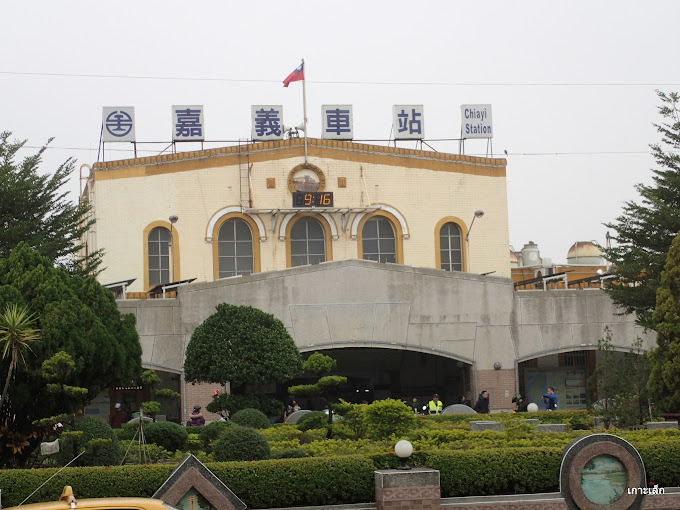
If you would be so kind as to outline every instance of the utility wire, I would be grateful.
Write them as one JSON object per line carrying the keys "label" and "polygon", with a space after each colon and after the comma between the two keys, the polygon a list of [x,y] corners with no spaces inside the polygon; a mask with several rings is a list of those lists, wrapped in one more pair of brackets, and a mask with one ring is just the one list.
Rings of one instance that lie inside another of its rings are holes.
{"label": "utility wire", "polygon": [[[411,82],[358,80],[354,81],[318,80],[310,80],[307,82],[317,84],[350,85],[413,86],[470,86],[515,87],[671,87],[680,86],[680,83],[650,82],[646,83],[616,82],[599,83],[595,82],[554,82],[550,83],[530,82]],[[246,79],[199,77],[119,75],[66,73],[20,72],[14,71],[0,71],[0,75],[19,76],[54,77],[84,78],[145,80],[215,82],[238,83],[273,83],[280,84],[283,80]]]}

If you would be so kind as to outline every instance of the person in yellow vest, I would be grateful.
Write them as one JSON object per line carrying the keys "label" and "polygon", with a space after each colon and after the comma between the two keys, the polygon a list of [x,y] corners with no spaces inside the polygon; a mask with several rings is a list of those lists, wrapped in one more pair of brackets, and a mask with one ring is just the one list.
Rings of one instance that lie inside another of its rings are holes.
{"label": "person in yellow vest", "polygon": [[439,396],[435,393],[432,398],[428,405],[429,415],[438,415],[442,413],[443,407],[443,403],[439,400]]}

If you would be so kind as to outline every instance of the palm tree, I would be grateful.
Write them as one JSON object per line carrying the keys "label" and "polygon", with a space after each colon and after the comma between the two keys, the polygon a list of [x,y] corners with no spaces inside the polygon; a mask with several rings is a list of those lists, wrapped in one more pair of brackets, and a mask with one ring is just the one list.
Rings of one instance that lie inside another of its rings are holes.
{"label": "palm tree", "polygon": [[2,347],[2,357],[3,361],[10,354],[10,362],[7,376],[0,400],[0,410],[2,410],[6,398],[9,385],[13,372],[18,364],[19,356],[25,362],[23,351],[28,350],[33,352],[30,346],[30,342],[38,340],[41,336],[39,330],[32,328],[35,319],[34,314],[30,314],[27,306],[20,307],[16,304],[11,304],[6,306],[5,310],[0,316],[0,344]]}

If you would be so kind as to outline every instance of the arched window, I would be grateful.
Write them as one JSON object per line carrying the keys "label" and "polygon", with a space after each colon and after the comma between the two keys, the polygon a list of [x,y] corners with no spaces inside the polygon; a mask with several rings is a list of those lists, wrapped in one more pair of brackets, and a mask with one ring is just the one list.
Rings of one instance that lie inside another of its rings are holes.
{"label": "arched window", "polygon": [[326,237],[324,229],[320,222],[316,219],[312,217],[303,217],[294,223],[290,231],[290,242],[291,264],[292,267],[318,263],[326,261]]}
{"label": "arched window", "polygon": [[224,222],[219,229],[218,238],[218,278],[222,278],[239,275],[250,275],[253,271],[254,266],[253,245],[253,236],[249,225],[244,220],[237,218],[233,218]]}
{"label": "arched window", "polygon": [[440,268],[448,271],[463,271],[462,237],[460,227],[455,223],[449,222],[442,225],[440,232]]}
{"label": "arched window", "polygon": [[377,261],[383,263],[388,262],[397,263],[397,253],[395,232],[391,222],[385,216],[375,216],[368,219],[364,224],[362,230],[362,249],[363,259]]}
{"label": "arched window", "polygon": [[154,285],[170,283],[170,231],[164,227],[155,227],[149,233],[147,241],[148,243],[148,269],[149,285]]}

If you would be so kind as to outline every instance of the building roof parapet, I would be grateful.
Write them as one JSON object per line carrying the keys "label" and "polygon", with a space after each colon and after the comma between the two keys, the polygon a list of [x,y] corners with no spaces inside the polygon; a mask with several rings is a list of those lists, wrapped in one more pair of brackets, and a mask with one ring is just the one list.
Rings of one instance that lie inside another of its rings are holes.
{"label": "building roof parapet", "polygon": [[[185,161],[211,158],[226,155],[236,155],[242,153],[254,153],[291,148],[304,148],[304,138],[294,138],[285,140],[264,142],[254,142],[217,148],[137,158],[95,163],[92,170],[107,170],[138,166],[144,166],[179,161]],[[464,163],[489,167],[504,167],[508,164],[505,158],[490,158],[402,148],[345,141],[329,140],[313,138],[307,138],[308,148],[315,148],[336,149],[361,153],[429,160],[448,161],[454,163]]]}

